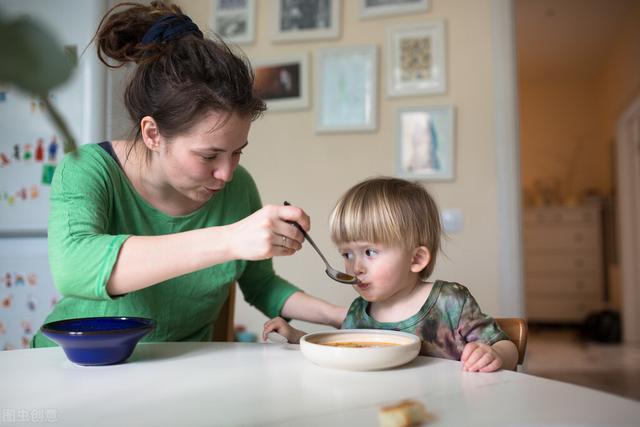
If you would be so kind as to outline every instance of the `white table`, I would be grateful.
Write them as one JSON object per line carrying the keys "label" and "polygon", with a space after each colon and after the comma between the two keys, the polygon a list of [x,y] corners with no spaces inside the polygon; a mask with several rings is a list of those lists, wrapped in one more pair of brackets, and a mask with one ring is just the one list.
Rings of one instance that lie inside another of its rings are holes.
{"label": "white table", "polygon": [[428,426],[638,426],[640,422],[640,403],[598,391],[508,371],[486,374],[462,372],[459,362],[422,357],[405,366],[390,370],[373,372],[357,372],[334,370],[314,365],[303,357],[297,346],[274,344],[218,343],[158,343],[140,345],[126,364],[101,367],[80,367],[69,362],[60,348],[6,351],[0,353],[0,426],[15,420],[17,425],[52,423],[67,426],[208,426],[231,425],[288,426],[376,426],[379,406],[406,398],[419,399],[437,418]]}

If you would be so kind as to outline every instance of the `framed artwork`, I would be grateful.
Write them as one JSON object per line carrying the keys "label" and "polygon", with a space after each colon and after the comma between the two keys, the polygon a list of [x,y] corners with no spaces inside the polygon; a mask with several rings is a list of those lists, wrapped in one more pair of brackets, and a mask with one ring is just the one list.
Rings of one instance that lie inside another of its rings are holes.
{"label": "framed artwork", "polygon": [[334,48],[317,50],[315,59],[316,92],[318,99],[316,132],[371,131],[376,130],[377,108],[377,49],[375,45]]}
{"label": "framed artwork", "polygon": [[255,36],[255,0],[212,0],[213,7],[212,9],[211,24],[213,31],[220,35],[225,41],[240,44],[248,44],[253,43]]}
{"label": "framed artwork", "polygon": [[430,0],[360,0],[360,16],[363,18],[377,17],[382,16],[426,12],[429,10],[430,4]]}
{"label": "framed artwork", "polygon": [[431,180],[438,181],[453,180],[454,174],[455,110],[450,105],[440,107],[428,107],[402,108],[397,111],[396,174],[407,179],[418,180]]}
{"label": "framed artwork", "polygon": [[324,39],[337,38],[340,33],[340,18],[341,0],[276,0],[275,17],[275,29],[273,40],[281,42],[316,39]]}
{"label": "framed artwork", "polygon": [[389,96],[400,96],[445,93],[446,87],[445,41],[443,20],[412,26],[394,27],[389,29],[387,35],[388,54],[387,73],[387,92]]}
{"label": "framed artwork", "polygon": [[304,109],[309,107],[308,83],[308,64],[307,55],[300,55],[285,58],[255,61],[253,65],[255,76],[254,86],[257,93],[267,104],[268,110],[289,110]]}

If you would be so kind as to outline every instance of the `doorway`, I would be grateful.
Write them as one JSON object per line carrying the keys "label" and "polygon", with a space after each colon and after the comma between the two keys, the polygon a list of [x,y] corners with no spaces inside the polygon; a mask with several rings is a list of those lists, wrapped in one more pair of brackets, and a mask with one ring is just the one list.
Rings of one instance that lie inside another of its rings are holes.
{"label": "doorway", "polygon": [[618,170],[618,189],[617,194],[619,218],[620,239],[620,278],[622,291],[625,296],[623,300],[623,329],[625,342],[640,343],[640,185],[640,96],[635,101],[620,118],[618,126],[616,150]]}
{"label": "doorway", "polygon": [[615,121],[608,112],[613,109],[612,93],[627,89],[614,81],[615,89],[607,72],[617,65],[611,53],[620,49],[620,35],[634,23],[629,18],[637,13],[637,3],[632,0],[626,1],[515,0],[516,42],[518,53],[518,79],[523,217],[523,244],[526,312],[530,322],[546,325],[581,327],[589,315],[607,308],[618,312],[622,309],[620,301],[615,301],[610,297],[621,293],[613,291],[617,265],[614,220],[617,216],[614,198],[616,184],[615,173]]}

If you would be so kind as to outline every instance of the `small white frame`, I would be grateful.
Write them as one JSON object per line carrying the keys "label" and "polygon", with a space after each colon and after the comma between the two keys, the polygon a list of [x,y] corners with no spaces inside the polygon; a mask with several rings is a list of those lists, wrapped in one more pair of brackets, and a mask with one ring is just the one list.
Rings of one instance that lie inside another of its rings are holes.
{"label": "small white frame", "polygon": [[[268,111],[285,111],[305,109],[309,108],[309,77],[308,54],[303,54],[284,57],[252,61],[255,75],[255,87],[257,92],[267,104]],[[278,92],[292,92],[289,96]]]}
{"label": "small white frame", "polygon": [[453,180],[454,176],[455,152],[455,109],[451,106],[430,106],[426,107],[410,107],[397,109],[396,118],[396,135],[397,133],[395,168],[396,175],[407,179],[423,181],[442,181]]}
{"label": "small white frame", "polygon": [[392,27],[387,30],[387,48],[389,53],[387,64],[387,93],[390,97],[445,93],[447,80],[446,78],[445,29],[444,21],[439,20],[417,25],[397,27]]}
{"label": "small white frame", "polygon": [[317,104],[316,131],[320,133],[339,132],[360,132],[375,131],[377,126],[377,112],[378,60],[377,47],[373,45],[364,45],[338,48],[327,48],[317,50],[315,56],[315,81]]}
{"label": "small white frame", "polygon": [[430,10],[430,0],[393,0],[386,2],[382,1],[375,5],[371,5],[368,0],[360,0],[360,14],[361,18],[375,18],[392,15],[410,14],[414,13],[427,12]]}
{"label": "small white frame", "polygon": [[[225,41],[241,45],[254,43],[255,37],[255,18],[256,14],[255,9],[255,0],[244,0],[245,4],[244,6],[226,8],[223,6],[224,0],[212,0],[212,10],[210,22],[211,27],[214,32],[222,37]],[[233,31],[233,26],[239,23],[245,27],[239,31]]]}
{"label": "small white frame", "polygon": [[[274,26],[273,42],[289,42],[338,38],[340,34],[341,8],[341,0],[298,0],[298,2],[308,3],[311,7],[315,6],[317,13],[324,5],[328,10],[321,16],[318,15],[306,17],[302,15],[303,11],[293,4],[289,4],[292,0],[276,0],[276,5],[273,18]],[[296,20],[303,26],[309,25],[309,21],[317,20],[319,25],[315,27],[305,28],[296,28],[297,23],[292,23],[291,20]]]}

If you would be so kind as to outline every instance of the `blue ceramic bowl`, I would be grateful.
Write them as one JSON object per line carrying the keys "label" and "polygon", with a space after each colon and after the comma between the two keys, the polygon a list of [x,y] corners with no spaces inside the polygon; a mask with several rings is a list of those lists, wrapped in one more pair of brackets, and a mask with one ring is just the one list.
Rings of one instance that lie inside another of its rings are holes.
{"label": "blue ceramic bowl", "polygon": [[131,317],[96,317],[94,318],[80,318],[57,321],[48,323],[42,326],[41,330],[44,335],[61,346],[69,360],[77,364],[90,366],[115,364],[123,362],[130,356],[139,340],[155,328],[155,321],[147,318]]}

